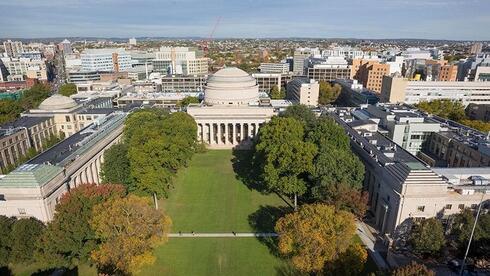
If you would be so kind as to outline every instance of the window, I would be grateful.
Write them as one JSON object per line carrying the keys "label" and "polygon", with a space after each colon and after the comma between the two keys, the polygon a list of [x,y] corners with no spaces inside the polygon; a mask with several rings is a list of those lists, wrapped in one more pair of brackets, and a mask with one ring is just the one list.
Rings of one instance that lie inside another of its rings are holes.
{"label": "window", "polygon": [[465,206],[464,204],[459,204],[458,207],[458,209],[463,210]]}
{"label": "window", "polygon": [[418,206],[417,209],[419,212],[424,212],[425,208],[425,206]]}
{"label": "window", "polygon": [[70,116],[65,116],[65,118],[66,122],[70,122],[71,121]]}
{"label": "window", "polygon": [[452,204],[446,204],[445,209],[449,210],[452,209]]}

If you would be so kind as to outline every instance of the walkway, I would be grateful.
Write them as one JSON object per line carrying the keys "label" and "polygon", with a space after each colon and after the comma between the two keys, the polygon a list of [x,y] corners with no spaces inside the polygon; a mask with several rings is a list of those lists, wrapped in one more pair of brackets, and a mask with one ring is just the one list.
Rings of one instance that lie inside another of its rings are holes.
{"label": "walkway", "polygon": [[362,222],[357,221],[357,233],[359,237],[363,243],[367,248],[369,253],[378,267],[378,268],[383,269],[388,269],[389,267],[385,260],[384,259],[375,248],[375,245],[376,239],[369,230],[367,226]]}
{"label": "walkway", "polygon": [[231,232],[233,233],[171,233],[167,236],[170,238],[233,238],[240,237],[238,238],[247,237],[276,237],[279,235],[276,233],[235,233]]}

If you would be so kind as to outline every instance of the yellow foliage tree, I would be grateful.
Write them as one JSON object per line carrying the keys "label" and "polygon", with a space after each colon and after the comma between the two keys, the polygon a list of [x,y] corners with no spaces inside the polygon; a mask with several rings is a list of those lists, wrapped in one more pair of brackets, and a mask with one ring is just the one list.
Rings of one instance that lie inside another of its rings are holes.
{"label": "yellow foliage tree", "polygon": [[334,261],[343,255],[352,244],[356,229],[354,214],[345,211],[337,210],[332,206],[321,204],[312,204],[310,205],[304,205],[296,212],[287,215],[278,220],[275,227],[276,232],[279,234],[279,251],[283,254],[291,258],[291,262],[295,268],[303,272],[312,273],[322,271],[326,263]]}
{"label": "yellow foliage tree", "polygon": [[151,201],[147,198],[130,195],[125,198],[116,198],[100,204],[94,207],[92,217],[90,223],[97,236],[103,243],[91,253],[91,259],[97,264],[101,271],[113,274],[132,274],[138,272],[141,266],[154,263],[155,258],[151,252],[155,247],[165,242],[171,226],[171,219],[160,210],[154,209],[151,205]]}
{"label": "yellow foliage tree", "polygon": [[347,250],[339,256],[336,261],[327,263],[325,266],[324,273],[326,275],[339,275],[350,276],[359,275],[362,271],[367,260],[367,252],[365,247],[358,243],[354,243],[349,246]]}

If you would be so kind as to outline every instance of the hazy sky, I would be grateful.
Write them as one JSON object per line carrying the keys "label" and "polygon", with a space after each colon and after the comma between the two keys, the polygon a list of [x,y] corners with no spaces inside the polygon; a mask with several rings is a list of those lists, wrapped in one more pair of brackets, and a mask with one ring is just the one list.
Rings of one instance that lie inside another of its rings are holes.
{"label": "hazy sky", "polygon": [[81,36],[112,37],[153,36],[170,36],[175,37],[196,36],[207,37],[219,16],[221,20],[214,37],[310,37],[399,38],[457,39],[480,40],[490,40],[490,0],[244,0],[42,0],[0,0],[0,37],[50,37]]}

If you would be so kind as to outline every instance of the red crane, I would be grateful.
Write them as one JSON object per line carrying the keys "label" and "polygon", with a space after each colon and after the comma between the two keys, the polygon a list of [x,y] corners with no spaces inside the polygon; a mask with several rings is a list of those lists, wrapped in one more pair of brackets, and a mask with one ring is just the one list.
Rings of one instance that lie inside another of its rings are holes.
{"label": "red crane", "polygon": [[208,38],[203,41],[202,40],[201,46],[204,52],[204,54],[207,58],[209,49],[208,46],[211,41],[212,41],[213,37],[214,34],[220,22],[221,18],[221,17],[222,16],[218,17]]}

